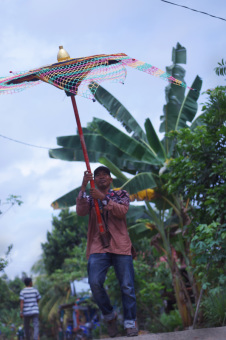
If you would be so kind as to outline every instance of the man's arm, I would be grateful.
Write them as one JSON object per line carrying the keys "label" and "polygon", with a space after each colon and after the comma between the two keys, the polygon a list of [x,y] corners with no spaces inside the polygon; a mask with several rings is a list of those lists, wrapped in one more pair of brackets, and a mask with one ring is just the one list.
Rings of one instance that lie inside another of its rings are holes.
{"label": "man's arm", "polygon": [[113,215],[120,219],[124,218],[129,208],[130,199],[129,198],[129,194],[124,190],[120,191],[118,195],[118,202],[114,201],[110,197],[106,196],[97,189],[93,188],[94,189],[90,189],[90,193],[93,198],[101,200],[105,210],[111,211]]}
{"label": "man's arm", "polygon": [[86,196],[86,187],[89,181],[93,179],[93,175],[87,171],[86,172],[85,170],[81,188],[81,189],[78,196],[76,200],[76,211],[79,216],[84,216],[88,214],[89,212],[89,204],[88,200]]}
{"label": "man's arm", "polygon": [[89,171],[85,171],[84,174],[83,180],[82,182],[81,191],[85,192],[87,184],[92,180],[93,180],[93,174],[88,172]]}
{"label": "man's arm", "polygon": [[120,219],[124,218],[126,214],[127,213],[129,208],[129,204],[123,203],[119,203],[112,201],[114,200],[109,199],[106,206],[103,208],[106,210],[111,211],[113,215]]}
{"label": "man's arm", "polygon": [[20,300],[20,317],[23,318],[23,310],[24,304],[24,300]]}

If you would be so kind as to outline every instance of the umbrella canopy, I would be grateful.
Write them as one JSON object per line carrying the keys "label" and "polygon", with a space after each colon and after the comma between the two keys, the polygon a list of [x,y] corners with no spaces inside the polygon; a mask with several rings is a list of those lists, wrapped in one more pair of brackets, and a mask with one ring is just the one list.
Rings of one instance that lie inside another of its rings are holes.
{"label": "umbrella canopy", "polygon": [[[79,95],[90,99],[94,99],[94,95],[98,85],[104,81],[109,80],[115,82],[124,83],[126,76],[126,66],[128,66],[144,72],[183,87],[187,87],[185,83],[173,77],[168,73],[163,71],[156,67],[149,64],[130,57],[122,52],[117,54],[105,54],[97,55],[81,58],[72,58],[68,57],[60,62],[28,71],[15,74],[9,77],[0,78],[0,94],[8,93],[12,93],[24,90],[28,87],[38,84],[43,81],[53,85],[73,95]],[[93,87],[90,92],[90,86]]]}

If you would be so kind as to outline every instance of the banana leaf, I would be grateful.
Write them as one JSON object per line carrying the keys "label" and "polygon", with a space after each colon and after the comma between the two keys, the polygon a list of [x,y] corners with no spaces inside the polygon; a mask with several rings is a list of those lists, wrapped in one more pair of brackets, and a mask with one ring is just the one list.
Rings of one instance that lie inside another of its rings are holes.
{"label": "banana leaf", "polygon": [[[158,171],[154,166],[134,160],[125,154],[120,158],[111,154],[106,154],[99,152],[92,152],[88,150],[89,158],[90,162],[95,163],[100,163],[106,166],[110,162],[114,164],[124,172],[128,172],[128,173],[133,175],[138,172],[146,172],[151,171],[156,172]],[[66,161],[84,161],[84,156],[82,150],[67,149],[63,148],[56,149],[49,149],[49,157],[54,159],[58,159]],[[127,158],[124,157],[127,156]]]}
{"label": "banana leaf", "polygon": [[[75,205],[76,205],[76,199],[79,193],[80,189],[80,187],[79,187],[62,196],[53,202],[52,201],[51,207],[52,205],[53,209],[62,209],[71,207]],[[87,186],[87,189],[89,189],[89,183]]]}
{"label": "banana leaf", "polygon": [[[121,122],[124,127],[125,127],[126,131],[130,133],[133,132],[133,137],[136,138],[146,141],[146,136],[142,129],[135,119],[134,118],[129,112],[114,96],[101,86],[97,84],[96,84],[98,87],[95,93],[95,98],[102,106],[106,108],[109,113],[120,122]],[[94,87],[90,83],[89,87],[92,93],[92,88]]]}
{"label": "banana leaf", "polygon": [[135,176],[127,181],[121,188],[126,190],[128,191],[130,195],[135,194],[140,191],[144,190],[148,188],[154,188],[157,186],[154,178],[152,174],[150,173],[142,173],[135,175]]}
{"label": "banana leaf", "polygon": [[172,53],[172,60],[174,64],[186,64],[186,51],[185,47],[184,47],[179,43],[177,43],[176,48],[173,48]]}
{"label": "banana leaf", "polygon": [[142,239],[145,237],[149,238],[150,239],[158,233],[158,232],[154,227],[152,230],[148,228],[147,227],[145,223],[139,222],[141,223],[137,223],[130,227],[128,229],[131,239],[138,240]]}
{"label": "banana leaf", "polygon": [[196,91],[190,90],[189,91],[183,102],[177,118],[174,130],[178,130],[187,126],[187,121],[192,122],[197,112],[198,106],[197,101],[199,97],[201,88],[202,86],[202,81],[200,77],[198,76],[197,75],[191,87],[195,89],[196,89]]}
{"label": "banana leaf", "polygon": [[[177,130],[182,128],[187,127],[187,122],[191,122],[194,118],[197,112],[198,104],[197,106],[197,101],[199,97],[202,84],[202,79],[197,75],[191,87],[198,91],[189,90],[188,94],[184,99],[182,103],[179,102],[176,97],[173,97],[171,101],[166,105],[164,107],[164,116],[161,116],[162,123],[161,123],[159,131],[167,133],[172,130]],[[170,85],[173,87],[174,85]],[[179,106],[179,111],[178,109]]]}
{"label": "banana leaf", "polygon": [[[82,150],[67,149],[63,148],[58,148],[60,149],[50,149],[49,152],[49,157],[51,158],[58,159],[66,161],[84,161],[84,155],[82,151]],[[103,153],[99,152],[89,152],[89,161],[93,163],[97,163],[102,156],[103,158]]]}
{"label": "banana leaf", "polygon": [[[86,147],[88,151],[94,151],[101,152],[109,154],[113,154],[118,157],[121,157],[123,154],[123,152],[107,140],[106,141],[105,136],[102,136],[98,134],[84,134],[84,138],[86,145]],[[64,147],[65,148],[72,148],[76,150],[80,150],[81,149],[81,145],[80,138],[77,134],[73,136],[67,136],[57,137],[57,144]]]}
{"label": "banana leaf", "polygon": [[161,142],[159,139],[157,134],[149,118],[145,120],[145,128],[147,137],[149,144],[148,148],[149,147],[150,147],[156,155],[158,157],[163,160],[167,159],[166,158],[166,156],[165,151]]}
{"label": "banana leaf", "polygon": [[134,222],[136,218],[136,220],[142,218],[147,218],[146,211],[146,209],[144,205],[140,206],[135,206],[131,204],[130,205],[129,209],[126,215],[128,225],[129,224]]}
{"label": "banana leaf", "polygon": [[102,120],[95,119],[98,127],[98,132],[103,136],[110,142],[117,147],[126,154],[140,161],[151,164],[162,164],[162,161],[150,150],[138,141],[130,137],[124,133],[107,122]]}
{"label": "banana leaf", "polygon": [[[173,130],[178,130],[185,127],[188,127],[187,122],[192,122],[197,112],[198,107],[197,102],[199,97],[202,84],[202,79],[197,75],[191,87],[198,90],[196,91],[189,90],[189,91],[182,104],[177,103],[174,97],[168,104],[164,106],[163,110],[165,115],[160,117],[163,122],[161,123],[159,131],[167,133]],[[165,148],[167,153],[167,157],[171,157],[172,153],[174,149],[173,145],[173,141],[166,137],[161,142],[165,144]],[[178,109],[178,104],[180,108]],[[171,85],[174,86],[176,85]]]}
{"label": "banana leaf", "polygon": [[100,162],[110,169],[110,172],[120,180],[124,183],[125,182],[128,180],[127,178],[122,172],[116,165],[116,164],[112,162],[109,159],[102,157],[100,158]]}

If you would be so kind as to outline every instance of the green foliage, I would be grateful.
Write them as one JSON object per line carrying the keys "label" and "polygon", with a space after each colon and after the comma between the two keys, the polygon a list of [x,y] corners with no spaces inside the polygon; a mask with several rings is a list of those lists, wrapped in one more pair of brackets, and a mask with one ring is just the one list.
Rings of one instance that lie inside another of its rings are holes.
{"label": "green foliage", "polygon": [[[159,117],[161,118],[161,123],[159,131],[166,134],[173,130],[178,131],[179,129],[187,127],[187,122],[192,122],[197,112],[198,107],[197,103],[202,85],[202,79],[197,75],[191,87],[197,90],[195,91],[190,90],[185,97],[185,88],[171,84],[168,85],[165,90],[166,99],[166,103],[163,108],[163,115]],[[186,49],[178,43],[177,44],[176,48],[173,49],[172,58],[173,64],[165,69],[169,73],[174,77],[184,82],[185,70],[181,67],[180,63],[186,63]],[[169,139],[165,136],[162,141],[165,148],[165,152],[168,158],[172,156],[174,149],[174,143]]]}
{"label": "green foliage", "polygon": [[[63,264],[61,265],[61,269],[56,269],[53,273],[49,275],[42,271],[42,265],[41,268],[42,274],[36,278],[35,284],[37,287],[42,297],[39,303],[40,310],[41,324],[41,331],[46,334],[49,338],[56,337],[56,329],[58,329],[59,323],[59,318],[58,309],[61,304],[64,304],[74,302],[76,298],[71,296],[70,286],[70,282],[84,278],[87,274],[86,243],[86,239],[81,239],[79,245],[77,245],[66,254]],[[50,324],[54,325],[54,327],[49,327]]]}
{"label": "green foliage", "polygon": [[161,323],[165,325],[169,332],[170,330],[170,332],[182,330],[183,328],[182,320],[180,314],[178,310],[171,310],[169,314],[163,313],[161,315],[160,319]]}
{"label": "green foliage", "polygon": [[9,310],[11,309],[18,308],[19,304],[19,293],[20,291],[24,286],[23,282],[17,277],[13,280],[9,280],[6,275],[5,275],[0,278],[0,321],[1,319],[1,312],[5,309]]}
{"label": "green foliage", "polygon": [[40,328],[41,334],[47,335],[48,339],[56,338],[59,325],[59,320],[58,309],[60,305],[71,301],[70,296],[70,281],[69,274],[64,272],[59,269],[52,274],[48,276],[44,275],[37,277],[35,284],[39,291],[42,297],[39,303],[40,317]]}
{"label": "green foliage", "polygon": [[79,245],[74,247],[71,251],[69,255],[70,257],[66,258],[62,267],[62,270],[67,273],[70,273],[70,281],[74,280],[78,280],[87,276],[87,268],[86,247],[86,239],[81,239],[81,241]]}
{"label": "green foliage", "polygon": [[225,181],[226,173],[226,160],[225,156],[226,136],[226,128],[225,124],[226,118],[226,100],[225,87],[217,87],[216,89],[207,91],[209,98],[208,102],[203,107],[203,116],[202,114],[203,125],[197,127],[193,130],[187,128],[183,129],[178,132],[173,132],[169,135],[176,139],[176,149],[179,156],[170,162],[169,168],[169,172],[163,176],[168,180],[166,186],[169,193],[179,193],[186,199],[190,199],[193,206],[192,215],[202,223],[210,224],[213,220],[225,223],[225,197],[226,185]]}
{"label": "green foliage", "polygon": [[226,241],[225,243],[226,235],[226,225],[219,226],[221,224],[213,222],[209,225],[203,224],[198,226],[195,231],[195,235],[192,239],[190,244],[191,250],[194,255],[194,261],[193,259],[195,265],[205,264],[205,265],[211,262],[214,263],[220,262],[226,258]]}
{"label": "green foliage", "polygon": [[4,278],[0,278],[0,310],[4,308],[4,307],[8,308],[7,304],[6,307],[5,305],[7,302],[8,301],[7,294],[10,294],[10,291],[8,287],[7,282]]}
{"label": "green foliage", "polygon": [[215,68],[215,71],[218,76],[222,76],[226,75],[226,64],[223,58],[221,62],[218,62],[218,64],[219,66]]}
{"label": "green foliage", "polygon": [[137,295],[137,302],[140,313],[148,315],[149,314],[159,316],[162,309],[164,309],[164,303],[163,301],[165,293],[172,291],[171,278],[169,269],[167,269],[165,263],[159,264],[159,266],[154,267],[144,263],[141,256],[134,264],[135,270],[135,284]]}
{"label": "green foliage", "polygon": [[[16,203],[19,207],[23,202],[20,199],[21,196],[11,195],[10,195],[2,202],[0,198],[0,207],[4,205],[8,206],[7,207],[7,209],[3,211],[0,208],[0,215],[1,217],[6,213],[8,212],[10,208],[12,208]],[[8,257],[13,246],[14,245],[11,245],[9,246],[4,258],[0,258],[0,272],[4,270],[4,269],[8,264]]]}
{"label": "green foliage", "polygon": [[47,232],[47,242],[42,244],[43,254],[45,269],[49,275],[57,269],[61,269],[63,264],[64,260],[69,257],[71,250],[77,245],[81,243],[82,238],[86,238],[87,230],[87,219],[79,218],[75,212],[71,212],[67,209],[60,211],[59,217],[54,217],[52,222],[53,228],[52,233]]}
{"label": "green foliage", "polygon": [[196,279],[201,285],[203,289],[210,291],[218,292],[226,284],[226,242],[225,197],[226,185],[225,181],[226,175],[225,157],[226,135],[226,127],[225,123],[226,119],[226,87],[218,87],[215,89],[207,91],[208,97],[208,101],[203,105],[202,112],[203,110],[201,124],[192,129],[187,128],[176,132],[172,132],[168,135],[175,140],[177,157],[171,161],[163,178],[166,182],[165,187],[170,194],[180,194],[184,200],[190,201],[190,209],[189,213],[191,217],[190,225],[184,231],[184,236],[191,241],[190,249],[192,253],[192,263],[188,270],[193,273]]}
{"label": "green foliage", "polygon": [[211,327],[226,326],[226,294],[225,289],[222,289],[221,291],[216,294],[211,292],[208,296],[205,296],[201,305],[201,309],[203,313],[205,323],[207,327]]}
{"label": "green foliage", "polygon": [[0,206],[5,205],[8,207],[4,212],[0,210],[0,215],[1,215],[5,214],[8,210],[16,204],[19,206],[24,202],[20,200],[20,197],[22,196],[14,195],[9,195],[2,203],[0,199]]}
{"label": "green foliage", "polygon": [[8,328],[11,332],[12,334],[12,329],[18,328],[21,324],[22,322],[20,316],[19,308],[19,304],[18,303],[17,308],[13,309],[5,309],[2,311],[1,312],[1,319],[0,324],[4,324],[6,328]]}
{"label": "green foliage", "polygon": [[7,340],[12,339],[13,333],[10,327],[4,324],[0,324],[0,333],[1,331],[0,339]]}
{"label": "green foliage", "polygon": [[222,225],[213,221],[210,225],[199,225],[195,230],[195,234],[192,239],[190,247],[192,254],[192,263],[194,268],[194,272],[197,276],[197,280],[201,282],[203,289],[218,287],[217,291],[226,284],[226,241],[225,243],[226,235],[226,224]]}
{"label": "green foliage", "polygon": [[6,199],[6,203],[14,205],[17,204],[20,206],[20,205],[24,202],[20,200],[20,197],[22,196],[14,195],[8,195],[10,196]]}
{"label": "green foliage", "polygon": [[5,257],[4,258],[0,258],[0,272],[4,270],[4,269],[8,264],[8,258],[12,249],[13,245],[10,245],[8,248],[8,249],[5,254]]}
{"label": "green foliage", "polygon": [[17,276],[14,279],[9,281],[8,286],[11,291],[13,291],[13,293],[17,296],[19,296],[20,292],[24,287],[24,283],[23,283],[22,279]]}
{"label": "green foliage", "polygon": [[20,290],[24,287],[22,280],[17,277],[13,280],[9,280],[6,275],[5,275],[0,278],[0,330],[4,339],[14,339],[15,335],[16,335],[16,331],[22,322],[20,318],[19,307],[19,294]]}

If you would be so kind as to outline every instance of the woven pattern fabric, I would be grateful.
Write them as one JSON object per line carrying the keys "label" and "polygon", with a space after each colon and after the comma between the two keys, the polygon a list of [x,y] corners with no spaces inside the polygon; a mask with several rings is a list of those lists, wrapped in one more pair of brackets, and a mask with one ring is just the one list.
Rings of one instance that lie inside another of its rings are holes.
{"label": "woven pattern fabric", "polygon": [[19,83],[19,82],[15,84],[11,83],[15,78],[15,80],[18,79],[23,78],[23,76],[28,74],[29,72],[25,71],[23,72],[17,73],[12,76],[6,77],[0,77],[0,94],[12,94],[18,92],[20,92],[35,85],[37,85],[41,83],[41,80],[38,81],[38,79],[35,81],[24,80],[23,82]]}
{"label": "woven pattern fabric", "polygon": [[104,54],[91,56],[83,58],[71,59],[46,66],[26,72],[17,73],[10,77],[0,78],[0,94],[17,92],[37,84],[43,81],[53,85],[69,93],[82,96],[88,98],[93,99],[97,86],[104,81],[110,80],[108,81],[124,83],[126,76],[126,67],[128,66],[144,72],[183,87],[187,87],[186,84],[181,81],[176,79],[169,74],[152,65],[140,61],[130,57],[123,53],[107,55]]}

